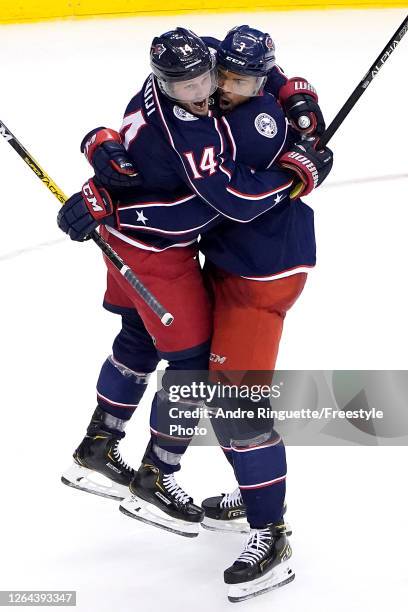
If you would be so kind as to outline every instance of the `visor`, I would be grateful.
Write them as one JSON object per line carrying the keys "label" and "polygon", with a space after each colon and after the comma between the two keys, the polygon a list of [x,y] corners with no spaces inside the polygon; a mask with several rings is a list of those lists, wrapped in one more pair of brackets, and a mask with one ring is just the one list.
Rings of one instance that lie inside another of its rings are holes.
{"label": "visor", "polygon": [[226,93],[238,94],[247,97],[253,97],[257,96],[267,80],[267,76],[251,76],[228,71],[223,70],[219,70],[217,79],[218,83],[218,89]]}
{"label": "visor", "polygon": [[217,88],[217,75],[216,68],[214,67],[193,79],[181,80],[176,78],[166,77],[166,80],[161,78],[157,78],[159,86],[163,93],[172,100],[180,102],[198,102],[207,98],[213,94]]}

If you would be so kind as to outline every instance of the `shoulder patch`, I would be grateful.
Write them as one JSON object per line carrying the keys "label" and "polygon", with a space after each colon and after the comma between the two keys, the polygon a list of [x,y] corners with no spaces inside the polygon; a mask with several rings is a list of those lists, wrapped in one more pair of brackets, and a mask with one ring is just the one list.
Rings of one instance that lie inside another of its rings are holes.
{"label": "shoulder patch", "polygon": [[261,113],[256,116],[254,123],[256,130],[262,135],[268,138],[274,138],[278,131],[277,124],[274,118],[270,115],[266,113]]}
{"label": "shoulder patch", "polygon": [[199,119],[195,116],[177,105],[174,105],[173,110],[174,115],[179,119],[183,121],[194,121]]}

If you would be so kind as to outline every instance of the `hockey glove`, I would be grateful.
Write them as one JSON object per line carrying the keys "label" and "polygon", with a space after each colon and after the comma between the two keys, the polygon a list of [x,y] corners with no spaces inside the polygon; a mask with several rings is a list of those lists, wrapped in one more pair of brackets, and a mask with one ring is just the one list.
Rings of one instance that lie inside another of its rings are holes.
{"label": "hockey glove", "polygon": [[61,230],[67,234],[73,241],[83,241],[89,239],[89,234],[97,228],[101,223],[114,225],[114,219],[113,215],[114,209],[111,197],[106,189],[96,187],[94,180],[90,179],[83,187],[81,192],[76,193],[70,197],[58,213],[57,223]]}
{"label": "hockey glove", "polygon": [[292,127],[303,134],[321,136],[325,129],[325,122],[320,108],[318,104],[318,96],[313,86],[305,80],[299,77],[295,77],[288,80],[286,84],[281,87],[279,91],[279,100]]}
{"label": "hockey glove", "polygon": [[81,150],[93,168],[98,182],[104,187],[111,189],[126,188],[140,186],[142,180],[133,165],[122,142],[120,134],[113,130],[101,127],[93,130],[86,135],[81,144]]}
{"label": "hockey glove", "polygon": [[318,139],[314,138],[310,138],[294,144],[291,149],[282,155],[278,160],[278,164],[282,167],[295,172],[300,179],[301,183],[297,184],[290,194],[291,199],[307,195],[324,181],[332,169],[333,161],[333,152],[327,147],[318,151]]}

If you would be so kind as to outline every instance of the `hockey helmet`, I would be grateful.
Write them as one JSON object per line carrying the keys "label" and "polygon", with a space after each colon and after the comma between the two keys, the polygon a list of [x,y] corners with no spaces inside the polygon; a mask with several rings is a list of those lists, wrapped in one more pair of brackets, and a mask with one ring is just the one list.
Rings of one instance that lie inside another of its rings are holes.
{"label": "hockey helmet", "polygon": [[[244,94],[242,88],[245,81],[239,85],[234,85],[233,80],[229,85],[232,89],[233,93],[242,93],[242,95],[253,96],[257,95],[265,83],[268,74],[275,64],[275,45],[270,35],[245,25],[236,26],[236,27],[229,31],[225,38],[221,43],[217,53],[217,64],[223,74],[226,71],[241,74],[250,77],[255,77],[251,80],[247,79],[247,90]],[[248,89],[249,82],[254,85]],[[222,82],[220,86],[222,89]]]}
{"label": "hockey helmet", "polygon": [[153,38],[150,54],[150,62],[152,71],[156,78],[160,89],[168,98],[182,102],[195,102],[209,97],[215,90],[217,86],[216,78],[215,59],[203,41],[190,30],[180,27]]}

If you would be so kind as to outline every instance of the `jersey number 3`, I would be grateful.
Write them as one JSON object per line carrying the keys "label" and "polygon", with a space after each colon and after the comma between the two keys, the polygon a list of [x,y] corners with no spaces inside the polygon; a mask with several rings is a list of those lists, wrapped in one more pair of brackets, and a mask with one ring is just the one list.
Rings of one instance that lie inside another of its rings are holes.
{"label": "jersey number 3", "polygon": [[215,158],[215,151],[214,147],[206,147],[203,151],[202,155],[201,160],[198,167],[193,152],[188,152],[184,154],[190,166],[193,173],[193,179],[199,179],[204,178],[205,173],[210,176],[214,174],[217,169],[218,163]]}

